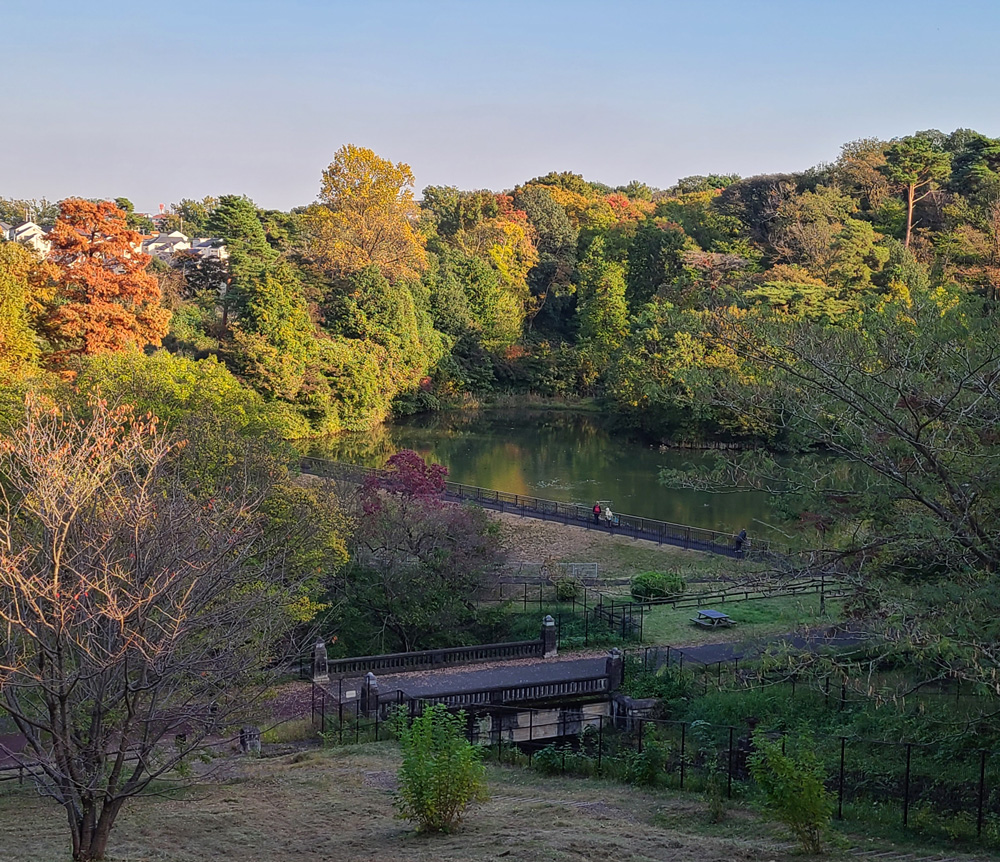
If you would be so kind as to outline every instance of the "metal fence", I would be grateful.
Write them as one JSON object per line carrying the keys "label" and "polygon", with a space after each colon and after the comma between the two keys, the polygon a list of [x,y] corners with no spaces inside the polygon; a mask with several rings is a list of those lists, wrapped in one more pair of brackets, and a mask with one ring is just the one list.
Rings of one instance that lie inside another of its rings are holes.
{"label": "metal fence", "polygon": [[[317,728],[331,744],[349,744],[393,738],[397,721],[410,721],[432,702],[442,702],[465,713],[468,741],[488,747],[499,761],[538,767],[547,772],[611,778],[647,785],[695,791],[712,789],[730,799],[756,792],[749,759],[756,748],[751,727],[668,720],[630,714],[607,698],[561,709],[510,705],[480,697],[461,703],[407,697],[398,692],[379,700],[382,708],[367,716],[357,709],[319,702],[328,696],[322,692],[312,714]],[[765,735],[791,754],[800,746],[808,746],[823,762],[827,788],[835,801],[836,817],[864,823],[876,819],[955,840],[985,838],[992,844],[1000,844],[1000,758],[997,751],[957,749],[945,739],[939,742],[891,741],[841,736],[804,740],[776,729]]]}
{"label": "metal fence", "polygon": [[[485,508],[609,533],[742,559],[768,560],[788,555],[789,549],[763,540],[745,540],[731,534],[687,525],[682,525],[621,513],[615,515],[612,524],[601,518],[595,519],[590,505],[560,502],[446,481],[444,497],[454,501],[473,501]],[[359,482],[388,475],[385,470],[304,456],[300,461],[303,472],[351,482]]]}

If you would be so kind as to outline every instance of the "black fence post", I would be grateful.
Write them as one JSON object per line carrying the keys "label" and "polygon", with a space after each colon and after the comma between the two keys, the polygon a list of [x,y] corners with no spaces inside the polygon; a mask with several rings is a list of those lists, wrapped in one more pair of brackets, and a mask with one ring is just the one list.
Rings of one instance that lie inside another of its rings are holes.
{"label": "black fence post", "polygon": [[644,723],[642,718],[638,718],[638,753],[641,754],[643,749],[643,733]]}
{"label": "black fence post", "polygon": [[599,715],[599,724],[597,762],[597,771],[599,775],[602,767],[603,737],[603,715]]}
{"label": "black fence post", "polygon": [[529,712],[529,735],[528,758],[529,767],[532,763],[533,749],[533,721],[534,711],[532,708]]}
{"label": "black fence post", "polygon": [[584,605],[583,610],[585,634],[585,646],[589,646],[589,626],[588,603],[588,589],[584,586]]}
{"label": "black fence post", "polygon": [[843,805],[844,787],[845,765],[845,759],[846,737],[841,736],[841,744],[838,785],[838,819],[843,819]]}
{"label": "black fence post", "polygon": [[727,797],[731,799],[732,793],[732,777],[733,755],[734,729],[731,725],[729,731],[728,767],[727,786]]}
{"label": "black fence post", "polygon": [[982,750],[980,758],[980,772],[978,790],[977,813],[977,837],[981,837],[982,832],[984,808],[985,774],[986,766],[987,750]]}
{"label": "black fence post", "polygon": [[527,595],[528,585],[526,580],[523,584],[523,609],[526,613],[527,605]]}
{"label": "black fence post", "polygon": [[911,769],[911,763],[912,743],[906,743],[906,762],[904,782],[903,811],[903,825],[905,828],[908,824],[909,794],[909,790]]}
{"label": "black fence post", "polygon": [[682,723],[681,728],[680,770],[680,788],[682,791],[684,787],[685,769],[685,764],[686,750],[685,746],[686,738],[686,723]]}

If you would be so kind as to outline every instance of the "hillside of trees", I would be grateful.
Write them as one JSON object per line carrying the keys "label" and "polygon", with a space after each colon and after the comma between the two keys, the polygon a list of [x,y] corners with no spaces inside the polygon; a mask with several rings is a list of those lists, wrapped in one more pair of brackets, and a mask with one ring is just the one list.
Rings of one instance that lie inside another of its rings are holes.
{"label": "hillside of trees", "polygon": [[[773,431],[716,397],[718,386],[759,384],[737,349],[713,332],[720,317],[736,313],[792,326],[805,320],[834,330],[858,326],[866,314],[927,299],[946,309],[967,298],[995,301],[1000,283],[1000,140],[961,128],[949,135],[932,130],[888,141],[865,139],[846,143],[835,160],[803,172],[741,178],[732,174],[686,177],[665,191],[635,181],[615,189],[569,172],[547,174],[501,192],[430,185],[416,198],[412,170],[357,146],[343,146],[322,174],[317,202],[286,212],[262,210],[235,193],[175,204],[164,228],[221,239],[230,251],[229,264],[178,254],[170,265],[130,251],[149,220],[132,213],[130,204],[0,200],[0,220],[17,223],[27,214],[52,229],[53,250],[46,260],[13,243],[0,244],[0,377],[25,382],[45,376],[99,378],[112,392],[138,375],[158,376],[161,385],[177,386],[179,378],[234,376],[231,386],[249,388],[287,438],[368,429],[392,415],[486,402],[498,394],[599,398],[629,424],[656,438],[773,437]],[[170,357],[147,358],[162,346]]]}

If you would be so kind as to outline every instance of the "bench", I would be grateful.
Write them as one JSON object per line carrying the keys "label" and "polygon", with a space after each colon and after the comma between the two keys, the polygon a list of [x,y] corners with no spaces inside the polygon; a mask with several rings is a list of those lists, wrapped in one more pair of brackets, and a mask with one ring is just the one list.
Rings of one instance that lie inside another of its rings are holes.
{"label": "bench", "polygon": [[712,629],[719,628],[725,628],[735,626],[736,622],[730,618],[727,614],[713,610],[697,610],[697,617],[691,619],[692,622],[700,626]]}

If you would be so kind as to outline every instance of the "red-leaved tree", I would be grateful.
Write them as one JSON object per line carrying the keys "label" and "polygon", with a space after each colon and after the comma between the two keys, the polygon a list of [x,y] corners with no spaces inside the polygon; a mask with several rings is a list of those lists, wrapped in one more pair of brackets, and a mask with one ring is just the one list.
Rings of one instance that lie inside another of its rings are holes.
{"label": "red-leaved tree", "polygon": [[170,312],[161,305],[161,295],[157,279],[146,270],[152,258],[140,251],[141,234],[127,228],[126,213],[110,202],[92,202],[80,199],[66,199],[60,205],[60,215],[48,238],[51,244],[49,260],[54,265],[55,297],[44,322],[45,329],[55,348],[50,360],[55,367],[64,367],[71,356],[105,353],[159,344],[168,329]]}

